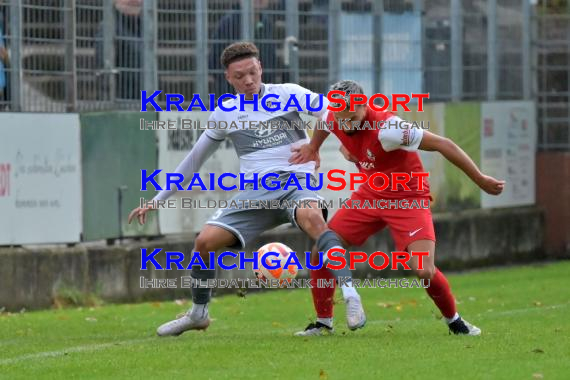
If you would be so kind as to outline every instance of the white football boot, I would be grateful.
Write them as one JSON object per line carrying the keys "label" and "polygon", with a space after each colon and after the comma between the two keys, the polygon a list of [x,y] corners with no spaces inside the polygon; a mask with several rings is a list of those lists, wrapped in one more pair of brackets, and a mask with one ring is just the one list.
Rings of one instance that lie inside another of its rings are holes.
{"label": "white football boot", "polygon": [[451,334],[452,333],[456,335],[460,335],[477,336],[481,335],[481,329],[473,325],[459,317],[454,321],[448,324],[449,329]]}
{"label": "white football boot", "polygon": [[334,333],[334,329],[318,321],[309,324],[303,331],[299,331],[294,334],[296,336],[315,336],[330,335]]}
{"label": "white football boot", "polygon": [[366,323],[366,317],[361,302],[360,297],[348,297],[345,302],[346,304],[346,315],[347,325],[350,330],[355,330],[363,327]]}
{"label": "white football boot", "polygon": [[158,327],[157,331],[157,335],[162,337],[167,336],[177,336],[189,330],[203,330],[207,329],[210,323],[210,319],[207,313],[202,318],[198,319],[189,312],[187,312],[178,318],[169,322],[165,323]]}

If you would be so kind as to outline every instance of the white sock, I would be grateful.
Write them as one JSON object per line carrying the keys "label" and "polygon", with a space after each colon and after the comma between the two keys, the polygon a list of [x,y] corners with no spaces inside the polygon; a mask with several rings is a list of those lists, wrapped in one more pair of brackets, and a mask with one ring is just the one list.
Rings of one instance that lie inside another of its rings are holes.
{"label": "white sock", "polygon": [[346,302],[347,298],[353,297],[360,298],[360,297],[356,290],[352,285],[352,281],[351,281],[347,283],[349,284],[344,284],[340,287],[342,291],[344,300],[345,300]]}
{"label": "white sock", "polygon": [[208,305],[207,303],[205,304],[193,304],[192,309],[191,307],[190,314],[191,318],[200,320],[206,318],[208,315]]}
{"label": "white sock", "polygon": [[332,328],[333,324],[333,318],[317,318],[317,322],[319,322],[331,328]]}
{"label": "white sock", "polygon": [[451,318],[446,318],[444,317],[447,323],[448,324],[453,323],[455,321],[459,318],[459,314],[456,312],[454,316]]}

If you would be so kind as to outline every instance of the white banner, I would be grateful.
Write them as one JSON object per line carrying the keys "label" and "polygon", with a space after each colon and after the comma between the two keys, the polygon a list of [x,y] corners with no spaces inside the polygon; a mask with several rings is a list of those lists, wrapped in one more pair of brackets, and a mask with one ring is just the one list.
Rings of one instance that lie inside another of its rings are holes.
{"label": "white banner", "polygon": [[80,137],[79,118],[78,114],[0,113],[0,245],[17,244],[64,243],[80,241],[82,221]]}
{"label": "white banner", "polygon": [[535,164],[536,138],[535,107],[533,102],[528,101],[482,102],[481,133],[481,169],[486,174],[506,181],[505,191],[499,196],[491,196],[481,191],[482,208],[505,207],[531,205],[535,203]]}
{"label": "white banner", "polygon": [[[158,161],[159,167],[162,171],[158,177],[160,186],[164,186],[166,179],[165,172],[174,172],[175,168],[186,156],[194,145],[203,130],[198,130],[195,125],[188,124],[186,129],[182,129],[181,120],[200,122],[202,127],[206,126],[210,112],[160,112],[159,121],[176,120],[178,130],[165,130],[157,131],[159,157]],[[216,210],[211,208],[181,209],[181,198],[190,198],[205,204],[208,200],[215,201],[230,199],[236,191],[225,191],[219,188],[216,183],[215,190],[211,191],[204,191],[198,188],[191,191],[179,191],[171,199],[176,200],[176,209],[163,209],[159,211],[159,223],[161,234],[199,232],[205,223]],[[230,139],[226,139],[212,156],[205,162],[200,171],[200,177],[204,180],[205,186],[209,188],[209,173],[216,173],[216,179],[219,174],[226,172],[239,174],[239,161]],[[230,186],[238,182],[233,182],[229,178],[224,180],[224,185]]]}

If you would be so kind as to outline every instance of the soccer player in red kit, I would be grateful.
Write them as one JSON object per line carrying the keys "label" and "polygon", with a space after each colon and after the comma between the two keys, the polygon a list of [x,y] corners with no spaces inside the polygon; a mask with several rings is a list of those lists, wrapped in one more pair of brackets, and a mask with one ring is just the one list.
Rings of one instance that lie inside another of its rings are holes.
{"label": "soccer player in red kit", "polygon": [[[419,128],[415,128],[390,112],[378,112],[366,105],[355,105],[355,112],[350,112],[350,94],[363,94],[363,89],[357,82],[344,80],[334,84],[330,89],[344,91],[347,107],[344,111],[336,112],[330,111],[322,117],[327,122],[334,122],[333,130],[316,129],[310,143],[297,148],[290,161],[296,163],[315,160],[321,145],[331,132],[337,136],[342,144],[341,150],[345,158],[356,163],[358,170],[370,177],[373,173],[381,172],[391,178],[391,173],[425,172],[417,150],[437,151],[463,171],[485,192],[495,195],[501,194],[505,183],[483,174],[465,152],[452,141]],[[429,256],[423,256],[423,269],[419,269],[417,257],[412,258],[410,266],[419,278],[430,280],[427,292],[441,312],[453,334],[480,335],[481,330],[461,318],[456,310],[456,305],[447,279],[435,265],[435,234],[430,209],[355,208],[343,207],[336,213],[328,225],[343,241],[343,246],[360,246],[372,235],[388,226],[398,251],[429,251]],[[392,191],[390,186],[381,191],[375,190],[366,182],[352,193],[348,206],[355,200],[361,205],[366,201],[387,200],[382,204],[387,205],[390,200],[420,201],[431,198],[427,178],[411,178],[407,184],[411,190],[405,192],[400,184],[397,191]],[[310,271],[314,283],[312,294],[318,320],[296,335],[319,335],[332,332],[333,302],[334,288],[317,288],[316,281],[320,278],[333,279],[323,264],[323,269]],[[377,188],[383,185],[383,179],[376,176],[374,184]],[[423,186],[418,182],[423,180]]]}

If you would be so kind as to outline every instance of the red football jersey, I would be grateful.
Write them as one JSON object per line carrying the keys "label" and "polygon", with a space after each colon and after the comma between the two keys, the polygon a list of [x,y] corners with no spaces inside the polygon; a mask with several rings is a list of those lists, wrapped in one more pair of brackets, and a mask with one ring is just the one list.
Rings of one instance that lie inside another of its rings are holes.
{"label": "red football jersey", "polygon": [[[419,128],[409,128],[410,124],[389,112],[379,112],[367,107],[366,116],[359,126],[359,130],[350,135],[346,134],[339,126],[334,117],[332,112],[328,112],[323,117],[327,123],[333,122],[332,132],[338,137],[344,147],[359,160],[357,166],[360,172],[365,173],[369,178],[373,173],[381,172],[387,175],[391,181],[391,173],[397,172],[410,174],[414,172],[425,172],[417,149],[423,135],[423,130]],[[423,190],[418,190],[419,178],[414,177],[407,184],[411,191],[404,190],[402,185],[398,185],[398,190],[392,192],[391,184],[384,190],[380,191],[372,189],[367,183],[361,184],[357,191],[364,196],[372,197],[378,199],[395,199],[422,197],[430,197],[429,184],[427,178],[423,177]],[[383,185],[385,181],[380,177],[376,177],[373,184],[379,187]]]}

